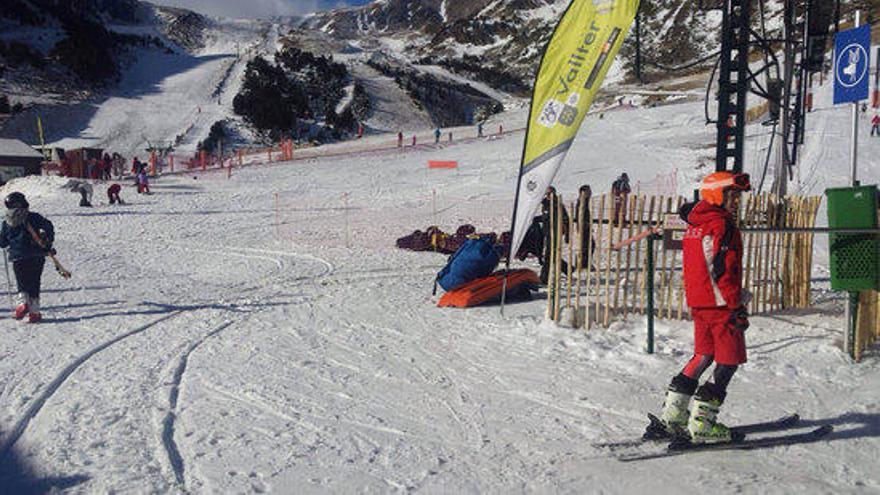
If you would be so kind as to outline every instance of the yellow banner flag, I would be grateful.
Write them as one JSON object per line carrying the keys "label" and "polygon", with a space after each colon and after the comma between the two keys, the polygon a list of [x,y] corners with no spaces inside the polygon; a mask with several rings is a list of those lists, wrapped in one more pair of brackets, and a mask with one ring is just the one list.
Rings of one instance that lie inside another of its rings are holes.
{"label": "yellow banner flag", "polygon": [[639,0],[572,0],[549,42],[543,57],[535,84],[522,160],[514,214],[511,254],[515,254],[546,191],[568,151],[602,83],[632,24],[639,5]]}
{"label": "yellow banner flag", "polygon": [[45,145],[43,126],[42,125],[41,118],[38,114],[37,119],[37,125],[40,142],[41,146],[41,151],[47,161],[51,159],[50,153],[47,152]]}

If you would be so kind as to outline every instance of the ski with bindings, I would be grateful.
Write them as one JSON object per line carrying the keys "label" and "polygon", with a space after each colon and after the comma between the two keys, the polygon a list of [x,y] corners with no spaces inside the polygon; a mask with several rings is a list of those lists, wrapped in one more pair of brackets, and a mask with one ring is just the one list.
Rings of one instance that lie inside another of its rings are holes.
{"label": "ski with bindings", "polygon": [[[666,441],[672,441],[673,439],[666,429],[661,420],[652,414],[648,414],[649,424],[645,432],[641,438],[612,442],[596,443],[592,445],[598,448],[619,449],[636,447],[649,442]],[[737,426],[731,428],[733,432],[737,432],[747,435],[762,432],[784,430],[794,427],[800,421],[800,416],[796,413],[784,416],[775,420]]]}
{"label": "ski with bindings", "polygon": [[628,462],[664,458],[691,453],[717,451],[751,450],[810,443],[819,441],[833,431],[833,425],[825,424],[807,432],[773,437],[766,437],[754,439],[744,439],[740,441],[717,443],[702,443],[696,444],[688,442],[674,442],[663,452],[646,453],[618,456],[617,459],[622,462]]}

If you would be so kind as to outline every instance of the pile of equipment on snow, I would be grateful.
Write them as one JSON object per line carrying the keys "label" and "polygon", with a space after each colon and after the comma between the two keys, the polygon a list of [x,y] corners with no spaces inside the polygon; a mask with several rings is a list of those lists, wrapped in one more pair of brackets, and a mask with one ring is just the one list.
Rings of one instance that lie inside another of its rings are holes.
{"label": "pile of equipment on snow", "polygon": [[430,226],[424,231],[417,230],[411,234],[397,239],[396,244],[398,248],[416,251],[432,251],[447,254],[455,253],[465,242],[470,236],[491,237],[493,242],[498,236],[494,233],[477,234],[474,225],[466,224],[459,227],[454,234],[449,234],[444,232],[435,226]]}
{"label": "pile of equipment on snow", "polygon": [[[398,248],[416,251],[433,251],[451,255],[446,266],[436,275],[434,291],[435,295],[438,285],[446,291],[437,304],[441,307],[471,307],[500,300],[506,284],[506,300],[528,299],[540,283],[539,276],[529,269],[495,271],[501,259],[507,256],[510,245],[510,234],[506,231],[499,236],[495,233],[477,233],[474,225],[461,225],[453,235],[442,232],[439,228],[432,226],[423,231],[418,230],[407,236],[397,239],[396,244]],[[523,260],[530,254],[540,256],[540,250],[535,251],[533,243],[524,243],[517,254],[517,258]]]}

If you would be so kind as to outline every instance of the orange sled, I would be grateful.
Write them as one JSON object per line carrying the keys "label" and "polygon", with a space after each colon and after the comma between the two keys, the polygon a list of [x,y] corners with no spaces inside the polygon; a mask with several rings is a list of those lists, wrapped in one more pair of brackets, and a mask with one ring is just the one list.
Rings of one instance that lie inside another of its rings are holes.
{"label": "orange sled", "polygon": [[[486,277],[474,280],[460,287],[445,293],[438,302],[438,307],[457,307],[462,308],[475,306],[500,297],[503,288],[505,273],[502,269]],[[530,269],[520,269],[507,272],[507,294],[516,293],[521,289],[524,284],[533,285],[541,284],[537,274]]]}

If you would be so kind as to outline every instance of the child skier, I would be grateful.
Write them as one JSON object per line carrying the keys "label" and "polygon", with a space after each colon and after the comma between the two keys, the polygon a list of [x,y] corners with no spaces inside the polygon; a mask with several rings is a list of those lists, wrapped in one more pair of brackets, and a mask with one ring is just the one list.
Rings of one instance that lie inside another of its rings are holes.
{"label": "child skier", "polygon": [[113,183],[107,190],[107,194],[109,201],[111,205],[117,203],[121,205],[126,203],[120,198],[121,187],[118,183]]}
{"label": "child skier", "polygon": [[[0,248],[8,248],[17,282],[18,294],[18,303],[14,315],[16,319],[23,319],[27,314],[29,323],[36,323],[42,320],[40,310],[40,296],[41,278],[47,254],[55,254],[52,244],[54,240],[54,229],[52,223],[37,213],[29,212],[29,205],[24,195],[19,192],[13,192],[6,197],[5,204],[7,209],[0,233]],[[34,234],[38,235],[46,247],[42,248],[34,238]]]}
{"label": "child skier", "polygon": [[149,182],[147,174],[145,170],[143,170],[137,174],[137,181],[138,187],[137,189],[139,194],[151,194],[149,187]]}
{"label": "child skier", "polygon": [[[679,434],[687,431],[693,443],[731,442],[731,429],[715,420],[726,397],[726,389],[738,366],[746,362],[745,332],[749,325],[746,308],[747,301],[742,288],[742,243],[741,234],[735,223],[741,192],[750,190],[749,175],[726,172],[716,172],[703,179],[700,193],[702,201],[684,205],[679,213],[689,225],[683,241],[683,264],[686,296],[694,321],[694,354],[684,368],[670,383],[660,418],[669,434]],[[716,363],[712,379],[698,387],[700,376],[714,362]],[[692,396],[694,400],[693,408],[689,408]]]}

